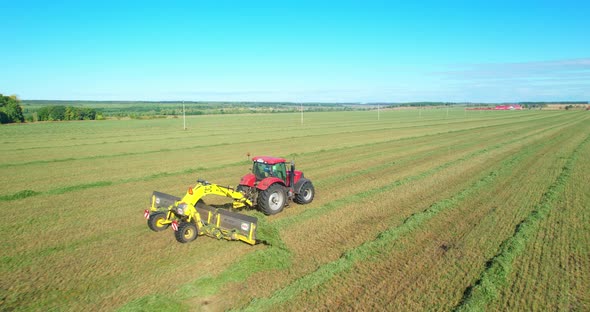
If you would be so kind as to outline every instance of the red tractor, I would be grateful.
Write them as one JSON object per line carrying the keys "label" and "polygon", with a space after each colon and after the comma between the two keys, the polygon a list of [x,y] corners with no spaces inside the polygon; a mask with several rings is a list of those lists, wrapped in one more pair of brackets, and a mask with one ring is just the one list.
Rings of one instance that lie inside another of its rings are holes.
{"label": "red tractor", "polygon": [[272,215],[281,212],[290,199],[300,204],[307,204],[312,202],[315,192],[312,182],[304,177],[303,172],[295,170],[295,166],[292,161],[288,171],[285,159],[265,156],[253,157],[253,165],[252,172],[243,177],[236,189],[212,183],[205,180],[199,179],[194,187],[189,187],[186,194],[182,198],[154,191],[151,200],[151,207],[143,212],[150,229],[157,232],[162,231],[171,226],[174,230],[177,241],[186,243],[196,239],[199,235],[203,235],[230,240],[240,240],[250,244],[256,244],[256,230],[258,226],[256,217],[206,205],[202,200],[203,196],[212,195],[228,197],[233,200],[232,208],[237,209],[257,206],[260,211],[267,215]]}
{"label": "red tractor", "polygon": [[287,171],[286,159],[281,158],[262,156],[253,157],[253,164],[252,173],[243,176],[236,190],[241,192],[256,205],[264,214],[271,215],[281,212],[290,199],[299,204],[307,204],[312,202],[315,192],[312,182],[304,177],[303,172],[295,170],[295,166],[292,161]]}

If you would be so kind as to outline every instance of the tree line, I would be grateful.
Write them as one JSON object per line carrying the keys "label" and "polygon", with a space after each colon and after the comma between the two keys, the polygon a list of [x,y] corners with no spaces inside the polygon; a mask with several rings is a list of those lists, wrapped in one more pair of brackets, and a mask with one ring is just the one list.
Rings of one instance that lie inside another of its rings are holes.
{"label": "tree line", "polygon": [[[94,120],[101,116],[98,115],[96,109],[87,107],[79,107],[60,105],[51,105],[40,108],[26,117],[26,121],[57,121],[80,120]],[[11,123],[20,123],[25,122],[25,118],[21,102],[16,95],[7,96],[0,94],[0,124]]]}
{"label": "tree line", "polygon": [[0,94],[0,124],[11,123],[19,123],[24,122],[24,117],[22,109],[20,105],[20,101],[15,95],[9,96],[5,96]]}
{"label": "tree line", "polygon": [[78,107],[58,105],[56,106],[48,106],[40,108],[36,113],[37,121],[58,121],[81,120],[95,120],[97,116],[97,113],[95,109],[86,107]]}

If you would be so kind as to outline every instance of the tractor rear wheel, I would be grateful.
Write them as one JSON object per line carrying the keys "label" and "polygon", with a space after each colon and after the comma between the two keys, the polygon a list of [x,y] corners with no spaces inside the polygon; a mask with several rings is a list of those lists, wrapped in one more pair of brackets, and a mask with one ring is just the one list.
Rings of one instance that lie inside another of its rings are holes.
{"label": "tractor rear wheel", "polygon": [[175,237],[178,242],[183,243],[187,243],[192,241],[196,239],[198,235],[198,230],[196,226],[193,222],[182,222],[178,225],[178,229],[175,233]]}
{"label": "tractor rear wheel", "polygon": [[278,213],[282,211],[285,206],[286,202],[286,195],[284,190],[282,186],[275,183],[265,190],[260,192],[258,199],[258,205],[260,209],[264,214],[269,215],[273,215]]}
{"label": "tractor rear wheel", "polygon": [[299,204],[307,204],[311,203],[313,199],[315,194],[315,190],[311,181],[306,181],[302,186],[300,190],[296,195],[294,198],[294,201]]}
{"label": "tractor rear wheel", "polygon": [[162,231],[168,228],[170,224],[163,224],[163,220],[165,222],[167,213],[165,212],[155,212],[157,213],[150,214],[150,215],[147,221],[148,227],[152,230],[156,232]]}

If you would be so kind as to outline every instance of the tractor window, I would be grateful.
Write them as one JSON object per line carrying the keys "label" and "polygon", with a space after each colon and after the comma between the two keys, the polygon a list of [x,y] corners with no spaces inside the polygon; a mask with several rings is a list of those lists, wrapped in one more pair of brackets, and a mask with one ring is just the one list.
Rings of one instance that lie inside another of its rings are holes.
{"label": "tractor window", "polygon": [[255,175],[257,180],[261,180],[267,177],[271,176],[271,169],[269,165],[262,163],[255,162],[254,164],[253,171],[254,175]]}
{"label": "tractor window", "polygon": [[286,181],[286,170],[285,163],[278,163],[274,165],[273,166],[272,170],[273,176],[274,176],[284,181]]}

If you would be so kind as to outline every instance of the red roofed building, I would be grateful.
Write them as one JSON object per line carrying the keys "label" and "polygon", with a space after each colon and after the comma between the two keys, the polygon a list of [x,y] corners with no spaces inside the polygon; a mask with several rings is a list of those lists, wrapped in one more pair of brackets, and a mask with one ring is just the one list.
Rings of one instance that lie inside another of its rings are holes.
{"label": "red roofed building", "polygon": [[511,105],[497,105],[494,110],[521,110],[523,109],[521,105],[517,104],[513,104]]}

